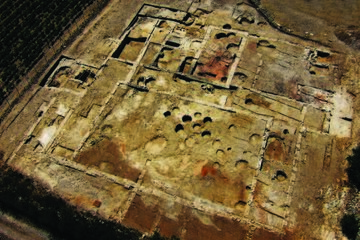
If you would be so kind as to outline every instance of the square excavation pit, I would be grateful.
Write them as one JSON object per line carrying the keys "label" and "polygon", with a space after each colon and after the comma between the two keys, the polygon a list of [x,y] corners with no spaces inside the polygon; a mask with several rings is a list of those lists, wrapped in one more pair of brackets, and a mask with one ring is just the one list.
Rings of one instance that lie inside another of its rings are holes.
{"label": "square excavation pit", "polygon": [[[156,230],[168,237],[175,235],[183,239],[216,239],[222,236],[226,239],[260,239],[260,235],[277,236],[296,223],[292,216],[298,212],[303,200],[292,200],[292,196],[306,190],[296,185],[295,178],[306,180],[301,172],[305,169],[311,181],[316,181],[317,170],[330,175],[337,167],[333,157],[339,150],[334,147],[337,137],[349,137],[351,133],[352,99],[336,82],[334,59],[340,55],[327,49],[277,31],[268,25],[263,17],[252,7],[246,4],[239,4],[233,14],[242,13],[252,14],[252,21],[242,25],[241,16],[226,15],[216,10],[212,12],[192,7],[188,12],[145,4],[122,35],[100,67],[83,64],[81,59],[62,57],[50,73],[45,85],[28,105],[37,104],[36,119],[31,121],[22,143],[8,153],[8,163],[21,169],[29,175],[51,185],[52,190],[69,199],[71,203],[89,211],[97,207],[99,215],[111,218],[145,233],[151,233]],[[76,190],[71,188],[67,178],[80,183]],[[192,223],[197,223],[202,234],[198,236]],[[303,170],[298,170],[300,160],[307,164]],[[218,233],[236,227],[236,232]]]}

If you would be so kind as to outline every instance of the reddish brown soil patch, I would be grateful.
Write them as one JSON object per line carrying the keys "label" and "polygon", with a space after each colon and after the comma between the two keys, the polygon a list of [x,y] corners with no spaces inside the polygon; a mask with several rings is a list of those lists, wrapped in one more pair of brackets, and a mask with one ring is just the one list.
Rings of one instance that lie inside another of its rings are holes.
{"label": "reddish brown soil patch", "polygon": [[154,224],[154,222],[158,213],[158,207],[156,206],[149,206],[145,205],[141,198],[141,196],[137,195],[136,195],[128,210],[122,223],[126,226],[137,229],[138,230],[142,232],[151,232],[153,231],[152,227]]}
{"label": "reddish brown soil patch", "polygon": [[174,220],[169,218],[165,216],[161,216],[161,218],[157,227],[161,235],[169,238],[173,236],[181,238],[182,229],[185,225],[186,222],[188,218],[189,209],[181,207],[182,210],[180,215],[179,215],[177,220]]}
{"label": "reddish brown soil patch", "polygon": [[315,96],[314,95],[316,101],[321,103],[326,102],[325,97],[324,95],[320,93],[316,93]]}
{"label": "reddish brown soil patch", "polygon": [[263,184],[259,182],[258,182],[255,187],[254,192],[254,199],[255,205],[258,209],[258,217],[259,222],[265,223],[267,222],[266,215],[267,214],[266,212],[262,210],[261,203],[263,203],[265,201],[265,197],[263,194]]}
{"label": "reddish brown soil patch", "polygon": [[246,237],[248,230],[249,225],[242,224],[235,220],[230,219],[219,216],[213,216],[212,219],[214,223],[217,227],[221,229],[221,230],[224,234],[222,239],[236,239],[241,240],[246,239]]}
{"label": "reddish brown soil patch", "polygon": [[[293,233],[287,230],[286,229],[285,235],[269,231],[269,230],[257,228],[255,231],[254,231],[252,240],[294,240],[299,238],[297,238],[295,238]],[[307,239],[305,238],[300,238],[301,239]]]}
{"label": "reddish brown soil patch", "polygon": [[333,61],[337,59],[333,56],[335,55],[331,55],[327,57],[318,57],[317,60],[318,62],[323,63],[330,63],[335,62]]}
{"label": "reddish brown soil patch", "polygon": [[213,164],[209,163],[205,165],[204,165],[201,170],[201,177],[204,179],[214,179],[218,181],[224,182],[228,182],[229,180],[226,176],[219,171]]}
{"label": "reddish brown soil patch", "polygon": [[110,140],[105,139],[95,145],[95,146],[80,153],[75,160],[75,161],[88,166],[95,166],[101,168],[101,164],[105,164],[109,166],[102,170],[104,171],[136,182],[141,172],[141,171],[130,166],[128,164],[125,160],[125,144],[115,140],[110,141]]}
{"label": "reddish brown soil patch", "polygon": [[284,149],[283,145],[281,141],[277,139],[272,140],[272,142],[270,138],[270,143],[267,147],[265,154],[265,159],[268,160],[272,160],[284,162]]}
{"label": "reddish brown soil patch", "polygon": [[288,81],[288,85],[289,89],[288,94],[289,92],[289,97],[296,100],[300,101],[301,99],[301,97],[298,93],[298,85],[296,79],[292,79]]}
{"label": "reddish brown soil patch", "polygon": [[289,229],[285,229],[285,234],[282,238],[282,240],[296,240],[300,238],[295,237],[295,236],[297,232],[293,232],[288,230]]}
{"label": "reddish brown soil patch", "polygon": [[101,206],[102,202],[98,200],[96,200],[93,202],[93,206],[97,208],[99,208]]}
{"label": "reddish brown soil patch", "polygon": [[181,228],[183,225],[183,223],[182,222],[178,222],[164,216],[162,216],[158,226],[159,230],[159,233],[163,236],[169,238],[174,236],[176,237],[180,237],[181,235]]}
{"label": "reddish brown soil patch", "polygon": [[204,65],[198,67],[197,75],[212,79],[219,81],[226,81],[225,77],[226,78],[230,64],[232,61],[229,57],[227,53],[227,52],[218,51],[215,56],[211,57]]}
{"label": "reddish brown soil patch", "polygon": [[[257,43],[255,42],[249,42],[247,46],[247,49],[249,49],[255,52],[256,51],[257,47]],[[255,54],[257,53],[253,53]]]}
{"label": "reddish brown soil patch", "polygon": [[207,225],[203,223],[195,216],[191,215],[188,219],[186,226],[186,233],[184,239],[187,240],[215,240],[219,239],[226,240],[240,240],[245,239],[248,230],[248,226],[242,225],[238,222],[218,216],[212,216],[213,225]]}
{"label": "reddish brown soil patch", "polygon": [[265,229],[262,229],[258,228],[254,231],[252,240],[279,240],[283,238],[277,233],[271,232]]}
{"label": "reddish brown soil patch", "polygon": [[253,93],[251,93],[247,95],[245,99],[246,99],[246,103],[254,104],[265,108],[269,108],[271,104],[262,97],[257,94]]}
{"label": "reddish brown soil patch", "polygon": [[[199,175],[201,181],[200,183],[203,188],[199,193],[201,196],[215,202],[226,204],[231,204],[231,206],[231,207],[235,207],[232,204],[243,204],[245,205],[248,200],[248,193],[246,190],[246,185],[244,184],[243,177],[244,177],[241,172],[238,177],[231,179],[226,173],[222,173],[221,170],[211,163],[207,163],[207,164],[203,166]],[[225,194],[228,197],[224,198]],[[205,190],[210,189],[212,190]]]}
{"label": "reddish brown soil patch", "polygon": [[89,198],[85,196],[79,195],[80,196],[76,196],[74,200],[76,206],[84,207],[87,206],[93,206],[93,202],[94,200]]}
{"label": "reddish brown soil patch", "polygon": [[205,166],[207,165],[203,166],[201,172],[201,176],[204,177],[208,175],[212,176],[216,176],[217,172],[217,168],[216,170],[213,166]]}
{"label": "reddish brown soil patch", "polygon": [[228,130],[232,131],[232,127],[235,131],[233,132],[236,132],[235,128],[239,126],[244,127],[251,126],[254,122],[254,118],[250,117],[251,116],[242,115],[238,115],[234,117],[232,117],[230,122],[234,124],[229,125]]}

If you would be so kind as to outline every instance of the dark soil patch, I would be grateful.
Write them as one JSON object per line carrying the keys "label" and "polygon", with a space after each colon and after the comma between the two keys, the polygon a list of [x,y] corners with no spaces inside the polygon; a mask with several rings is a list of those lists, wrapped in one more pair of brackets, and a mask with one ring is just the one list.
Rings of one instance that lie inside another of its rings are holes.
{"label": "dark soil patch", "polygon": [[358,219],[356,219],[355,215],[350,215],[347,214],[346,216],[345,214],[341,220],[341,223],[342,231],[346,237],[350,240],[355,240],[358,234],[360,226],[360,223]]}
{"label": "dark soil patch", "polygon": [[360,28],[350,27],[349,28],[345,28],[337,29],[335,32],[336,37],[343,42],[349,46],[355,49],[360,50]]}
{"label": "dark soil patch", "polygon": [[349,163],[349,167],[347,170],[348,177],[349,179],[349,183],[355,187],[359,190],[360,190],[360,146],[354,149],[353,150],[353,154],[347,158],[347,159]]}
{"label": "dark soil patch", "polygon": [[271,103],[267,101],[262,97],[257,94],[253,93],[251,93],[246,96],[245,101],[246,104],[254,104],[265,108],[269,108],[271,104]]}
{"label": "dark soil patch", "polygon": [[136,195],[127,212],[123,222],[126,226],[140,230],[142,232],[151,232],[153,231],[152,227],[154,224],[154,222],[158,213],[158,207],[156,206],[148,206],[142,201],[141,196],[137,195]]}
{"label": "dark soil patch", "polygon": [[125,144],[114,140],[110,140],[104,139],[91,148],[84,151],[80,153],[77,157],[75,161],[83,164],[87,166],[95,166],[100,168],[102,163],[108,165],[103,171],[134,181],[137,181],[141,171],[132,167],[126,162],[125,149]]}
{"label": "dark soil patch", "polygon": [[276,139],[269,143],[266,149],[265,155],[265,159],[268,160],[273,160],[277,161],[284,162],[285,157],[285,153],[283,145],[280,140]]}
{"label": "dark soil patch", "polygon": [[241,240],[246,239],[248,229],[248,225],[241,224],[235,220],[227,219],[219,216],[215,216],[211,217],[213,225],[207,225],[203,223],[196,217],[190,215],[187,222],[186,227],[186,233],[184,239],[187,240],[215,240],[219,239],[226,240]]}

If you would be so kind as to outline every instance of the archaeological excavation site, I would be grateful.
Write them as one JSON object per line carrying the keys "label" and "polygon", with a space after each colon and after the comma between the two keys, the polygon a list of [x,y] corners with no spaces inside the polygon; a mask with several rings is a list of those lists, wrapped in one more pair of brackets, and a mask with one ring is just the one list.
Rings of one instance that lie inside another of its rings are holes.
{"label": "archaeological excavation site", "polygon": [[204,240],[351,239],[343,230],[342,217],[350,212],[359,217],[359,193],[349,180],[347,170],[351,167],[347,160],[359,142],[359,120],[360,102],[357,97],[360,92],[358,50],[336,38],[335,33],[328,33],[328,41],[310,32],[300,34],[277,20],[276,11],[267,11],[267,5],[275,0],[253,1],[138,1],[128,2],[113,0],[51,64],[36,85],[27,93],[0,124],[0,150],[2,161],[1,205],[34,220],[42,228],[59,235],[61,239],[185,239]]}

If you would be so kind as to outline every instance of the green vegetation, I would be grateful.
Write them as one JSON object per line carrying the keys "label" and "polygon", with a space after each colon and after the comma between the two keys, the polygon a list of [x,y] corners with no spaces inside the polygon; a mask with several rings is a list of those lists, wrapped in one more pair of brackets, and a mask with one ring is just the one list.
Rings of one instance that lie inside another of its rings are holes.
{"label": "green vegetation", "polygon": [[341,220],[342,231],[346,237],[350,240],[355,240],[358,234],[360,226],[360,220],[359,218],[360,216],[358,216],[354,214],[345,214]]}
{"label": "green vegetation", "polygon": [[351,185],[352,186],[358,190],[360,190],[360,146],[359,146],[354,149],[353,150],[353,154],[347,158],[348,162],[349,162],[349,166],[347,170],[348,178],[349,178],[349,182]]}
{"label": "green vegetation", "polygon": [[70,27],[78,17],[82,15],[83,10],[95,0],[63,0],[57,1],[35,0],[5,0],[0,3],[0,43],[2,47],[0,49],[0,105],[11,92],[15,90],[20,81],[20,77],[28,73],[30,70],[44,54],[43,50],[47,47],[51,47],[62,35],[64,31]]}
{"label": "green vegetation", "polygon": [[[341,220],[341,225],[343,234],[351,240],[355,240],[359,237],[360,229],[360,214],[358,211],[357,207],[350,203],[347,208],[348,214],[345,214]],[[360,186],[360,145],[353,150],[353,154],[347,158],[349,165],[347,171],[349,183],[352,188],[351,194],[352,198],[356,199],[356,195],[359,194]]]}

